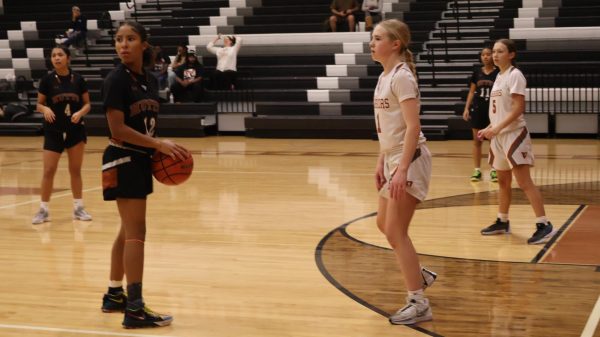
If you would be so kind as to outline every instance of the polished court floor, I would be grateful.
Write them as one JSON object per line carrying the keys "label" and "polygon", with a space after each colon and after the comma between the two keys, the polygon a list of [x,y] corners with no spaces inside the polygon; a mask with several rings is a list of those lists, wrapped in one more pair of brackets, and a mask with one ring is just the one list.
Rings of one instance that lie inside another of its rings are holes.
{"label": "polished court floor", "polygon": [[548,245],[528,246],[525,240],[534,232],[533,213],[524,195],[515,188],[511,210],[512,235],[482,237],[478,230],[494,221],[497,210],[497,185],[487,180],[473,184],[468,179],[472,169],[470,141],[429,142],[434,164],[431,188],[427,200],[420,205],[410,229],[422,263],[438,273],[438,280],[428,291],[435,320],[410,327],[390,325],[385,317],[403,305],[405,293],[392,252],[374,224],[377,199],[373,177],[378,143],[366,140],[282,140],[229,137],[186,138],[177,140],[193,152],[195,163],[193,176],[181,186],[169,187],[155,183],[155,192],[149,198],[144,287],[146,303],[154,310],[173,314],[175,319],[171,327],[145,330],[121,329],[122,314],[104,314],[100,311],[101,297],[107,285],[110,250],[119,222],[115,203],[101,201],[100,158],[108,140],[91,136],[86,149],[83,172],[85,204],[94,221],[82,222],[71,220],[72,204],[66,154],[60,161],[50,205],[51,222],[35,226],[29,224],[39,205],[39,187],[42,171],[42,137],[0,137],[0,336],[170,336],[174,337],[285,336],[568,336],[600,337],[597,325],[600,314],[600,140],[561,140],[533,139],[537,163],[532,175],[544,195],[548,217],[561,232]]}

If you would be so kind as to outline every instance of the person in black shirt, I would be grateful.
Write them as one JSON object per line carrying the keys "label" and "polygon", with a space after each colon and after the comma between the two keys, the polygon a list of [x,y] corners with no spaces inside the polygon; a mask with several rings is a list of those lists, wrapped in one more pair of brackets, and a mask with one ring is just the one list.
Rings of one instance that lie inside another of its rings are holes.
{"label": "person in black shirt", "polygon": [[183,102],[187,101],[200,102],[202,98],[203,90],[202,82],[204,71],[195,54],[193,51],[188,51],[186,58],[186,62],[175,70],[176,78],[176,82],[171,87],[171,91],[174,97],[174,102]]}
{"label": "person in black shirt", "polygon": [[[480,55],[480,59],[483,66],[474,70],[470,80],[470,87],[463,115],[463,120],[471,122],[473,142],[473,151],[474,170],[470,179],[474,182],[482,181],[482,175],[480,167],[481,157],[482,140],[477,137],[478,131],[487,127],[490,123],[488,112],[490,93],[496,77],[499,71],[494,65],[492,57],[492,50],[489,48],[483,48]],[[490,178],[492,182],[498,182],[497,173],[493,168],[490,172]]]}
{"label": "person in black shirt", "polygon": [[[108,291],[103,298],[102,311],[107,312],[125,312],[123,323],[124,328],[143,328],[169,325],[172,321],[172,316],[155,313],[145,307],[142,295],[142,282],[144,259],[144,247],[146,227],[146,198],[152,191],[151,155],[157,150],[174,158],[184,159],[190,155],[187,150],[171,141],[156,138],[157,118],[159,109],[158,85],[155,78],[143,69],[151,65],[154,59],[152,48],[148,43],[146,30],[140,23],[126,20],[119,28],[115,36],[115,47],[121,63],[107,75],[102,88],[103,107],[106,113],[110,134],[109,145],[103,153],[102,180],[104,200],[115,200],[121,219],[121,227],[113,245],[111,257],[110,280]],[[122,282],[125,274],[127,278],[127,297],[123,292]]]}
{"label": "person in black shirt", "polygon": [[66,32],[66,38],[62,39],[57,39],[57,43],[65,46],[78,45],[80,41],[86,38],[87,30],[87,22],[85,18],[81,13],[80,7],[76,6],[72,6],[72,15],[71,22],[69,28]]}
{"label": "person in black shirt", "polygon": [[37,105],[36,109],[44,115],[43,176],[41,186],[41,202],[40,209],[32,219],[32,224],[40,224],[49,220],[49,211],[48,204],[50,200],[53,185],[53,181],[62,152],[66,149],[68,156],[71,185],[74,201],[74,208],[73,219],[87,221],[92,219],[83,207],[81,170],[85,144],[87,140],[83,118],[90,110],[90,101],[86,83],[82,77],[69,69],[70,53],[66,47],[59,46],[52,49],[51,54],[51,62],[54,70],[46,75],[40,80]]}

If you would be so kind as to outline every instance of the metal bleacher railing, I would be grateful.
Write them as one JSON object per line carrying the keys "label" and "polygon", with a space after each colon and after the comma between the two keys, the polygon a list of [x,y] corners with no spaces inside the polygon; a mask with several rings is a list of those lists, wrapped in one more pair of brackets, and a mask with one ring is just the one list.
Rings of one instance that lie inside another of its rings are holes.
{"label": "metal bleacher railing", "polygon": [[549,136],[554,136],[554,130],[556,130],[556,114],[576,114],[583,115],[596,114],[600,131],[600,73],[596,72],[566,73],[542,72],[525,72],[525,76],[527,80],[528,92],[526,99],[526,113],[533,114],[548,114],[548,124]]}

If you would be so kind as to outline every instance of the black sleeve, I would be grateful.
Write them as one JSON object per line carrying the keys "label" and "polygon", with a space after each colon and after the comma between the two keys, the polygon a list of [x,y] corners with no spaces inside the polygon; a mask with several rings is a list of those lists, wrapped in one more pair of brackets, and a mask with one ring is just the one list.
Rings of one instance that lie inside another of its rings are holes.
{"label": "black sleeve", "polygon": [[113,108],[124,112],[126,109],[126,97],[128,89],[127,86],[129,82],[127,78],[119,78],[118,73],[111,73],[104,81],[102,89],[102,93],[103,107],[105,111],[109,108]]}
{"label": "black sleeve", "polygon": [[46,75],[40,79],[39,87],[38,88],[38,92],[46,96],[48,96],[50,91],[50,85],[51,85],[50,81],[50,77]]}
{"label": "black sleeve", "polygon": [[204,67],[203,69],[202,65],[198,65],[196,68],[196,77],[203,77],[204,75]]}
{"label": "black sleeve", "polygon": [[87,82],[86,81],[82,76],[78,76],[78,86],[80,90],[80,93],[83,94],[87,92],[88,92]]}
{"label": "black sleeve", "polygon": [[174,72],[178,78],[183,79],[183,74],[185,66],[186,65],[182,65],[178,67],[177,67]]}
{"label": "black sleeve", "polygon": [[470,79],[469,84],[477,84],[478,78],[478,70],[474,70]]}
{"label": "black sleeve", "polygon": [[168,55],[164,55],[164,62],[167,64],[171,64],[171,60],[169,56]]}

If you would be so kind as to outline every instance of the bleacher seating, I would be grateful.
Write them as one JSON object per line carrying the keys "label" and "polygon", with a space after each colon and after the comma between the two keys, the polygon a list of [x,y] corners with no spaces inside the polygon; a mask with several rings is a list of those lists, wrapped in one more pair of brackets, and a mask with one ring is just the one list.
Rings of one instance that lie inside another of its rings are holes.
{"label": "bleacher seating", "polygon": [[[116,1],[82,0],[77,3],[93,26],[107,10],[115,21],[133,17],[150,29],[150,43],[161,46],[168,55],[175,55],[176,45],[183,44],[195,48],[209,74],[215,69],[216,59],[204,49],[217,33],[243,35],[243,45],[238,58],[239,94],[214,91],[206,92],[207,104],[163,105],[166,124],[174,134],[179,126],[194,126],[186,118],[196,115],[201,126],[217,121],[215,108],[224,116],[246,117],[246,134],[253,136],[372,137],[372,93],[382,68],[371,60],[368,46],[369,34],[364,32],[348,33],[324,33],[324,22],[329,14],[329,1],[309,0],[300,3],[289,0],[210,0],[206,1],[172,0],[138,3],[136,7]],[[499,37],[512,37],[519,46],[518,62],[524,73],[535,73],[556,67],[572,69],[577,72],[597,72],[600,48],[595,44],[580,45],[579,41],[597,41],[599,27],[593,25],[600,8],[593,0],[566,0],[556,7],[524,8],[521,0],[452,1],[440,0],[385,0],[384,9],[386,18],[400,18],[411,27],[413,41],[411,48],[415,54],[422,96],[422,124],[429,138],[470,137],[468,125],[456,114],[462,112],[468,79],[483,45]],[[63,31],[69,19],[71,1],[59,0],[51,4],[38,0],[39,5],[32,7],[30,1],[4,0],[4,15],[0,17],[0,75],[38,79],[46,72],[48,54],[54,36]],[[104,130],[104,120],[99,105],[101,81],[117,61],[109,34],[104,31],[87,50],[86,57],[78,56],[72,59],[72,68],[87,78],[94,107],[88,124],[95,134]],[[248,105],[238,104],[232,109],[222,109],[226,100],[249,101]],[[199,133],[188,129],[181,134],[203,134],[202,128]]]}

